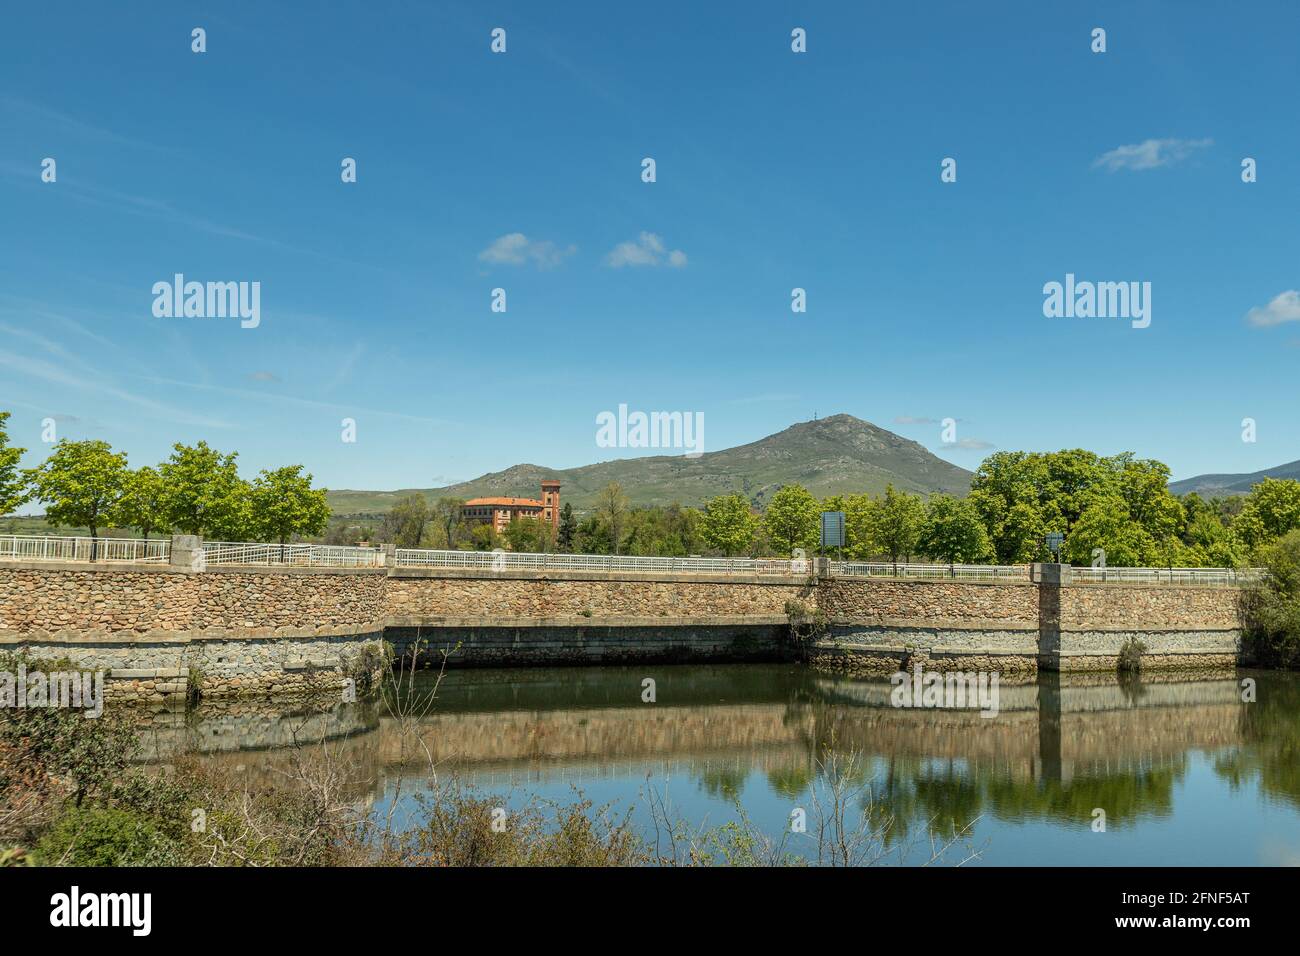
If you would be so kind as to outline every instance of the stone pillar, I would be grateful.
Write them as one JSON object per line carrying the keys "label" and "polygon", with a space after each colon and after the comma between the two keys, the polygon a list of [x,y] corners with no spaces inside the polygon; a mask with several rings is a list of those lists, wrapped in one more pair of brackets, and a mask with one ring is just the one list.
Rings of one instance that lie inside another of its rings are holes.
{"label": "stone pillar", "polygon": [[1067,564],[1053,563],[1036,563],[1031,566],[1031,578],[1035,583],[1058,586],[1072,582],[1072,566]]}
{"label": "stone pillar", "polygon": [[1060,590],[1062,585],[1067,585],[1072,581],[1071,566],[1057,563],[1036,563],[1031,566],[1031,580],[1038,585],[1038,613],[1039,619],[1038,664],[1040,670],[1059,670],[1061,645],[1060,624]]}
{"label": "stone pillar", "polygon": [[380,545],[382,552],[380,558],[380,566],[391,568],[396,567],[396,544],[385,543]]}
{"label": "stone pillar", "polygon": [[173,569],[196,572],[206,570],[202,538],[195,535],[173,535],[171,539],[169,564]]}

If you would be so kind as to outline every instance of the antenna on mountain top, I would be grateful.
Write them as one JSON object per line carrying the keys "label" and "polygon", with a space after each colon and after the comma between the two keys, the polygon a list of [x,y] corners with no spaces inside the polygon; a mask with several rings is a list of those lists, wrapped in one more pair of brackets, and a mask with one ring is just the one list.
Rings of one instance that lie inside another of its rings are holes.
{"label": "antenna on mountain top", "polygon": [[815,409],[814,412],[813,421],[817,421],[818,419],[817,413]]}

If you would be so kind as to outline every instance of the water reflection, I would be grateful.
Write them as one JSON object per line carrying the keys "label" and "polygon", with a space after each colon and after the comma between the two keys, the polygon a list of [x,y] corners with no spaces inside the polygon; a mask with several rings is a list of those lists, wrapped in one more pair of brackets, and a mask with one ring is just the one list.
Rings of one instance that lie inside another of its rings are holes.
{"label": "water reflection", "polygon": [[[596,800],[635,805],[648,784],[672,789],[675,807],[690,820],[722,822],[737,804],[771,833],[783,829],[791,808],[807,798],[827,753],[856,754],[866,795],[860,808],[874,819],[894,821],[885,839],[894,844],[921,837],[946,839],[971,829],[990,845],[985,858],[1000,863],[1262,863],[1278,846],[1300,859],[1300,706],[1300,676],[1273,672],[1155,675],[1124,683],[1112,675],[1042,675],[1027,684],[1002,685],[999,714],[891,707],[888,682],[829,677],[796,665],[703,666],[453,671],[443,680],[437,702],[408,735],[400,732],[390,701],[277,711],[267,705],[202,706],[190,714],[157,713],[143,735],[151,760],[186,752],[237,764],[253,775],[273,774],[293,742],[327,740],[358,772],[360,802],[384,804],[400,776],[409,780],[432,761],[484,789],[565,799],[575,784]],[[1109,839],[1098,840],[1091,827],[1095,809],[1104,808]],[[1242,702],[1242,677],[1257,681],[1256,703]],[[656,678],[656,703],[641,702],[642,680]],[[433,675],[421,675],[416,690],[428,691]],[[1206,815],[1213,814],[1215,834],[1204,833]]]}

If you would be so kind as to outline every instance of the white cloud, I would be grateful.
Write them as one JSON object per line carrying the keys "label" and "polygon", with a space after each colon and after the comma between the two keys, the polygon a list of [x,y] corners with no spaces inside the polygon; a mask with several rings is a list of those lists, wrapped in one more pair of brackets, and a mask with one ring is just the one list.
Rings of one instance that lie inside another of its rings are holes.
{"label": "white cloud", "polygon": [[531,263],[542,269],[548,269],[560,265],[564,259],[576,252],[576,246],[570,245],[565,249],[550,241],[530,240],[523,234],[518,232],[501,236],[478,254],[479,260],[493,264],[508,265],[525,265]]}
{"label": "white cloud", "polygon": [[893,424],[898,425],[923,425],[938,424],[937,420],[927,417],[904,415],[898,415],[893,420]]}
{"label": "white cloud", "polygon": [[1122,145],[1098,157],[1093,163],[1093,167],[1103,167],[1112,172],[1123,169],[1142,170],[1172,165],[1185,159],[1197,150],[1212,145],[1212,139],[1207,138],[1196,140],[1167,138],[1163,139],[1148,139],[1138,144]]}
{"label": "white cloud", "polygon": [[1249,310],[1245,318],[1250,325],[1258,327],[1267,327],[1293,321],[1300,321],[1300,290],[1287,290],[1277,295],[1265,307],[1255,307]]}
{"label": "white cloud", "polygon": [[621,268],[625,266],[659,266],[665,264],[674,268],[684,267],[687,263],[687,255],[681,250],[668,251],[661,237],[653,233],[642,231],[637,241],[626,241],[618,244],[606,257],[606,264],[613,268]]}

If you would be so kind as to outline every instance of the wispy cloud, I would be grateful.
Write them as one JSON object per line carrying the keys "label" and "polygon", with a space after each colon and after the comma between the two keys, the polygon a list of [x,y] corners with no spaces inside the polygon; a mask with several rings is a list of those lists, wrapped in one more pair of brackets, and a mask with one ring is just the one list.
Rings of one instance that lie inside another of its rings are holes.
{"label": "wispy cloud", "polygon": [[248,374],[246,377],[249,381],[260,383],[278,383],[282,380],[274,373],[267,370],[258,370]]}
{"label": "wispy cloud", "polygon": [[969,438],[951,442],[944,442],[942,447],[951,449],[954,448],[966,450],[987,450],[996,447],[993,443],[982,440]]}
{"label": "wispy cloud", "polygon": [[279,393],[275,393],[157,377],[147,379],[153,383],[175,388],[182,388],[228,395],[246,399],[264,401],[274,406],[293,405],[300,407],[332,411],[355,415],[364,414],[398,419],[422,423],[449,426],[457,424],[448,420],[360,406],[350,403],[346,404],[309,399]]}
{"label": "wispy cloud", "polygon": [[1093,168],[1101,167],[1111,172],[1122,170],[1143,170],[1170,166],[1185,159],[1198,150],[1209,147],[1214,141],[1208,138],[1194,140],[1172,138],[1149,139],[1137,144],[1122,145],[1101,155],[1092,164]]}
{"label": "wispy cloud", "polygon": [[938,420],[932,418],[919,416],[900,415],[893,418],[893,424],[898,425],[927,425],[938,424]]}
{"label": "wispy cloud", "polygon": [[1300,290],[1287,290],[1277,295],[1265,306],[1251,308],[1246,315],[1246,321],[1251,325],[1257,327],[1270,327],[1293,321],[1300,321]]}
{"label": "wispy cloud", "polygon": [[84,374],[69,374],[59,366],[25,355],[18,355],[0,351],[0,367],[11,368],[16,374],[22,374],[64,387],[87,391],[91,393],[114,398],[132,405],[161,420],[192,426],[214,428],[234,428],[233,424],[222,420],[193,414],[132,393],[108,383],[101,376],[89,380]]}
{"label": "wispy cloud", "polygon": [[540,269],[554,268],[576,252],[576,246],[572,245],[563,248],[553,242],[545,240],[530,240],[522,233],[517,232],[504,235],[496,239],[478,255],[479,260],[496,265],[521,265],[533,264]]}
{"label": "wispy cloud", "polygon": [[687,256],[682,250],[668,251],[661,237],[656,234],[642,231],[637,240],[619,243],[606,257],[605,263],[612,268],[621,268],[627,266],[647,266],[656,267],[664,264],[676,268],[684,267],[687,263]]}

